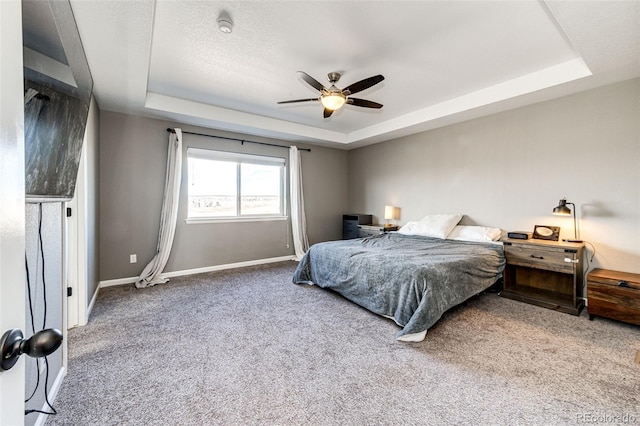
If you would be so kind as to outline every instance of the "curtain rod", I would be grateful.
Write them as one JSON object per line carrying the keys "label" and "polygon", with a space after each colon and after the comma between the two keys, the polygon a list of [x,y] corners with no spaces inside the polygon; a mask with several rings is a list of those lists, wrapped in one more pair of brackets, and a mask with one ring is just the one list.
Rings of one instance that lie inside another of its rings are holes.
{"label": "curtain rod", "polygon": [[[186,131],[183,130],[182,133],[187,134],[216,138],[241,142],[242,146],[245,142],[250,143],[263,145],[277,147],[285,148],[289,148],[289,146],[285,146],[281,145],[262,142],[253,141],[235,138],[219,136],[205,134]],[[312,150],[308,148],[297,148],[301,151],[306,151],[310,152]],[[167,132],[175,133],[175,130],[171,128],[166,128]]]}

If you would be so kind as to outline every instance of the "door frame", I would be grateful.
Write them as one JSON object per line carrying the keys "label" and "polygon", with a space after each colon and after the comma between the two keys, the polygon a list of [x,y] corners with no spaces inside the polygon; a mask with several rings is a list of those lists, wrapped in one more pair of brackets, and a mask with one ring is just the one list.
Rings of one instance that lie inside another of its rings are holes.
{"label": "door frame", "polygon": [[86,204],[87,148],[87,137],[85,133],[79,164],[77,180],[73,199],[65,205],[71,209],[71,216],[66,217],[66,243],[65,268],[66,286],[71,288],[72,295],[67,298],[67,329],[86,325],[88,321],[87,292],[88,285],[87,252],[87,235],[86,220],[87,208]]}

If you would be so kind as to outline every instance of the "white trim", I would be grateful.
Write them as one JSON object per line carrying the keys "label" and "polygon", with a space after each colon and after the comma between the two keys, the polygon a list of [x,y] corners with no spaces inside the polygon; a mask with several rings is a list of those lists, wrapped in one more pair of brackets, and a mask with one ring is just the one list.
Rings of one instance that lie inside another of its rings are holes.
{"label": "white trim", "polygon": [[78,85],[74,77],[70,66],[55,60],[46,55],[40,53],[25,46],[23,49],[24,67],[25,67],[64,83],[72,87],[77,89]]}
{"label": "white trim", "polygon": [[[208,272],[239,268],[264,264],[280,262],[290,260],[295,260],[295,255],[288,255],[279,257],[240,262],[228,264],[218,265],[179,271],[174,271],[161,274],[161,277],[166,278],[176,277]],[[128,284],[132,284],[137,281],[138,277],[135,277],[131,277],[102,281],[100,281],[98,288],[100,288]],[[91,305],[93,305],[93,299]]]}
{"label": "white trim", "polygon": [[288,220],[288,216],[267,216],[263,217],[257,216],[240,216],[236,217],[225,217],[221,218],[209,217],[189,217],[184,220],[188,224],[218,223],[246,222],[253,222],[276,221],[283,221]]}
{"label": "white trim", "polygon": [[78,176],[75,190],[77,200],[76,211],[72,213],[72,218],[75,213],[75,221],[77,228],[76,234],[77,238],[77,288],[73,289],[76,294],[76,319],[79,325],[86,325],[87,312],[86,311],[89,280],[88,263],[88,258],[90,243],[88,239],[87,217],[89,213],[87,203],[88,183],[87,179],[88,175],[88,154],[87,149],[88,144],[87,129],[85,131],[81,153]]}
{"label": "white trim", "polygon": [[[173,112],[189,119],[189,124],[205,127],[288,140],[330,142],[343,146],[358,142],[369,141],[381,142],[390,139],[390,133],[407,128],[422,131],[433,128],[449,119],[460,117],[464,118],[481,116],[483,112],[482,107],[495,106],[500,102],[593,75],[581,56],[545,69],[508,80],[422,109],[346,133],[277,119],[253,114],[147,91],[145,102],[146,108],[167,113]],[[401,133],[406,136],[407,131]]]}
{"label": "white trim", "polygon": [[136,277],[131,277],[101,281],[99,283],[98,289],[100,289],[106,287],[115,286],[120,285],[131,284],[135,283],[138,279],[138,276],[134,276]]}
{"label": "white trim", "polygon": [[72,198],[65,196],[31,196],[27,195],[24,203],[31,204],[50,203],[67,202],[71,201]]}
{"label": "white trim", "polygon": [[[65,250],[64,259],[64,268],[62,292],[62,297],[66,304],[66,311],[64,315],[66,319],[66,324],[65,329],[72,328],[78,325],[79,321],[78,314],[78,291],[81,279],[80,272],[80,261],[79,252],[80,248],[78,232],[79,231],[78,216],[78,186],[79,182],[77,180],[76,187],[76,196],[70,201],[66,203],[62,203],[62,220],[64,223],[64,230],[63,234]],[[69,218],[66,214],[66,208],[71,209],[72,213]],[[68,288],[72,289],[72,296],[67,296]],[[80,167],[78,172],[81,174]]]}
{"label": "white trim", "polygon": [[100,289],[100,286],[98,286],[86,310],[86,315],[84,319],[84,323],[80,325],[86,325],[88,322],[94,305],[97,299],[98,294]]}
{"label": "white trim", "polygon": [[[66,375],[66,368],[62,367],[59,371],[55,381],[51,387],[48,397],[49,400],[53,405],[58,392],[63,382],[63,380]],[[44,426],[49,416],[40,412],[33,426]],[[41,410],[46,412],[51,411],[45,400],[41,409]]]}
{"label": "white trim", "polygon": [[[62,328],[63,342],[60,349],[62,354],[61,369],[66,371],[68,364],[68,328],[69,330],[68,317],[69,301],[67,295],[67,291],[69,275],[69,243],[68,232],[69,226],[66,215],[66,203],[60,203],[60,230],[63,260],[62,258],[62,273],[61,277],[62,283]],[[38,369],[38,374],[41,374],[40,369]],[[41,364],[44,365],[44,359]],[[58,377],[61,377],[59,371]],[[44,288],[44,280],[43,282],[43,290]],[[58,378],[55,379],[57,383]]]}

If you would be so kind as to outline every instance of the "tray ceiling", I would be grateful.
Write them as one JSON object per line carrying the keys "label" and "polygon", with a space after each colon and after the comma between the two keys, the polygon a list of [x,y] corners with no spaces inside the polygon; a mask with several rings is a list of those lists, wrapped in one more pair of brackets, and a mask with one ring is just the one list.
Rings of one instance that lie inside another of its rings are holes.
{"label": "tray ceiling", "polygon": [[[417,1],[88,1],[71,0],[72,5],[94,81],[94,92],[101,109],[168,119],[181,123],[261,136],[323,144],[349,149],[540,101],[640,75],[640,2],[487,1],[453,2]],[[278,105],[277,101],[314,97],[319,94],[297,76],[296,71],[304,71],[328,87],[327,72],[342,72],[338,88],[379,73],[385,76],[385,81],[357,95],[384,105],[379,111],[346,105],[325,120],[320,103]],[[229,35],[218,30],[217,20],[223,13],[235,24]]]}

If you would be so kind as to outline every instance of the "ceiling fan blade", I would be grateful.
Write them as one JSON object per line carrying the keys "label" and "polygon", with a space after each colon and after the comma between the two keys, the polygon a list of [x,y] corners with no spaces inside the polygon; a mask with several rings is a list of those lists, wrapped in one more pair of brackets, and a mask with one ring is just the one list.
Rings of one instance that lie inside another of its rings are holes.
{"label": "ceiling fan blade", "polygon": [[349,97],[347,100],[347,103],[356,106],[362,107],[379,109],[383,107],[383,105],[376,102],[371,101],[357,98],[353,98]]}
{"label": "ceiling fan blade", "polygon": [[380,82],[384,80],[384,76],[380,75],[376,75],[352,84],[343,89],[343,93],[350,92],[347,94],[354,94],[369,88]]}
{"label": "ceiling fan blade", "polygon": [[279,104],[297,103],[299,102],[318,101],[319,101],[319,98],[308,98],[306,99],[302,99],[292,100],[282,101],[276,102]]}
{"label": "ceiling fan blade", "polygon": [[330,109],[325,108],[323,114],[324,118],[327,118],[331,116],[334,111]]}
{"label": "ceiling fan blade", "polygon": [[325,91],[329,91],[322,84],[306,73],[302,71],[298,71],[298,72],[304,81],[317,90],[321,92],[324,90]]}

